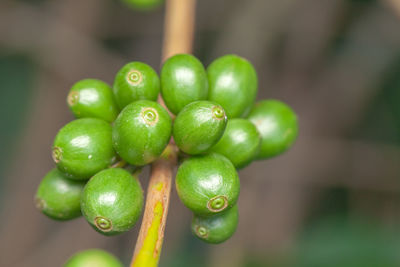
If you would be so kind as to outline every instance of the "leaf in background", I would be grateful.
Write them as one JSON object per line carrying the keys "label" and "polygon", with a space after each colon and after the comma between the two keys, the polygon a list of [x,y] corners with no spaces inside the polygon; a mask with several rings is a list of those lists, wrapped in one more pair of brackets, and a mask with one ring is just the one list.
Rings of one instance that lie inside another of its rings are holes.
{"label": "leaf in background", "polygon": [[[3,174],[13,156],[13,150],[21,135],[20,134],[23,128],[31,99],[34,83],[34,77],[35,67],[29,57],[22,55],[13,54],[13,55],[0,56],[0,112],[1,116],[0,137],[0,146],[2,150],[0,154],[0,174]],[[0,186],[3,182],[4,176],[0,175]]]}

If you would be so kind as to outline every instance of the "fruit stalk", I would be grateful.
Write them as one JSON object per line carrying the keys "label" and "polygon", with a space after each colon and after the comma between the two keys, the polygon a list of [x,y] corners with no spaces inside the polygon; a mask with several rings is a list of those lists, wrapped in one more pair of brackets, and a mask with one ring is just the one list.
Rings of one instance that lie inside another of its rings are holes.
{"label": "fruit stalk", "polygon": [[[167,216],[174,168],[177,166],[177,150],[172,138],[171,141],[161,157],[153,163],[147,193],[145,209],[143,218],[131,265],[131,267],[154,267],[158,265],[158,261],[160,256]],[[166,0],[165,28],[162,58],[164,61],[172,55],[180,53],[191,53],[193,40],[195,11],[196,0]],[[160,96],[159,101],[161,105],[165,106]]]}

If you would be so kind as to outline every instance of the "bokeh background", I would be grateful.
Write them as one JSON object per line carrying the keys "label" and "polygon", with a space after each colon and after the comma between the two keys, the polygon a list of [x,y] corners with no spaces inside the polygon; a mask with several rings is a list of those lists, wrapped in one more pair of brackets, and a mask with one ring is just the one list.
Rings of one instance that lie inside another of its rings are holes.
{"label": "bokeh background", "polygon": [[[202,0],[197,2],[197,14],[194,53],[206,66],[216,57],[229,53],[235,53],[247,58],[255,65],[259,76],[259,99],[276,98],[286,102],[297,112],[300,122],[300,135],[293,149],[275,159],[255,163],[241,172],[240,221],[237,233],[226,243],[219,245],[206,245],[191,235],[190,228],[191,213],[179,202],[174,188],[160,267],[212,266],[251,267],[299,266],[304,267],[400,267],[400,0]],[[68,257],[79,250],[90,248],[103,248],[115,254],[127,264],[130,260],[140,223],[128,233],[115,237],[104,237],[95,232],[82,218],[63,223],[50,220],[34,208],[33,197],[41,178],[53,167],[50,148],[58,129],[73,118],[65,103],[67,92],[73,83],[84,78],[98,78],[112,84],[114,75],[124,63],[135,60],[147,62],[159,72],[163,32],[164,6],[145,12],[133,9],[117,0],[54,1],[46,0],[0,0],[0,108],[1,124],[0,149],[0,267],[60,267]],[[149,172],[146,168],[141,178],[145,188]]]}

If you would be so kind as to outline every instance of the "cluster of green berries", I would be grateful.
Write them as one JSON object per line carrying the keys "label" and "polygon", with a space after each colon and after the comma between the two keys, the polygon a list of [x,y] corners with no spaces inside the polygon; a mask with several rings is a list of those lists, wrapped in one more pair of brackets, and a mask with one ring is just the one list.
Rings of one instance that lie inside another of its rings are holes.
{"label": "cluster of green berries", "polygon": [[[52,156],[57,167],[48,173],[42,181],[36,194],[36,203],[40,210],[51,218],[62,220],[74,219],[82,214],[93,228],[106,235],[113,235],[129,230],[139,218],[143,207],[143,192],[137,176],[132,173],[132,169],[149,164],[160,157],[172,138],[179,150],[182,159],[176,175],[176,189],[181,200],[194,214],[192,225],[193,233],[201,239],[210,243],[220,243],[232,236],[238,224],[238,211],[237,204],[240,188],[240,183],[237,171],[257,159],[266,159],[280,154],[289,148],[297,138],[298,128],[296,115],[287,105],[276,100],[265,100],[255,104],[258,83],[255,69],[248,61],[235,55],[227,55],[217,59],[206,69],[196,57],[188,54],[178,54],[168,59],[162,67],[160,77],[149,65],[139,62],[128,63],[118,71],[112,88],[104,82],[92,79],[79,81],[71,89],[67,98],[68,105],[77,119],[65,125],[56,135],[52,149]],[[160,93],[169,111],[175,115],[173,119],[165,108],[156,102]]]}

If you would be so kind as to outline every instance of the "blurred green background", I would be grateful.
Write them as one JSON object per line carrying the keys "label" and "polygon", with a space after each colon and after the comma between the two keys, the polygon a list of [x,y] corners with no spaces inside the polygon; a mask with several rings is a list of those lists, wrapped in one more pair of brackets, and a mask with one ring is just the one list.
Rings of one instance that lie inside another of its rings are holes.
{"label": "blurred green background", "polygon": [[[400,267],[400,1],[396,0],[202,0],[197,2],[197,11],[194,53],[206,66],[219,55],[235,53],[247,58],[255,65],[259,76],[259,99],[276,98],[286,102],[297,111],[300,122],[300,136],[294,148],[278,158],[263,162],[256,162],[241,172],[241,195],[239,201],[240,221],[236,235],[222,245],[205,245],[190,233],[190,212],[181,204],[173,191],[160,267],[209,266],[279,267],[286,266],[314,267]],[[1,0],[0,5],[0,112],[2,121],[0,144],[0,211],[1,219],[0,266],[10,267],[37,266],[59,266],[76,251],[89,248],[103,248],[115,254],[127,264],[130,260],[139,226],[135,226],[131,232],[115,237],[103,237],[91,229],[83,219],[62,223],[52,221],[38,212],[33,205],[33,197],[40,180],[52,166],[50,148],[57,130],[73,118],[64,101],[72,83],[84,78],[99,78],[111,84],[115,73],[124,63],[135,60],[147,62],[159,71],[163,33],[164,6],[145,11],[134,9],[116,0],[57,1],[41,0]],[[148,172],[147,168],[140,179],[146,187]]]}

